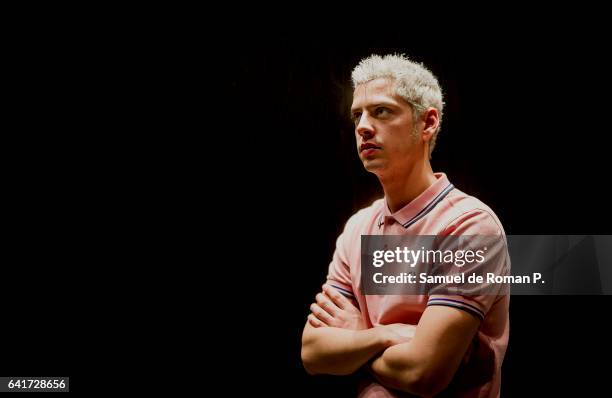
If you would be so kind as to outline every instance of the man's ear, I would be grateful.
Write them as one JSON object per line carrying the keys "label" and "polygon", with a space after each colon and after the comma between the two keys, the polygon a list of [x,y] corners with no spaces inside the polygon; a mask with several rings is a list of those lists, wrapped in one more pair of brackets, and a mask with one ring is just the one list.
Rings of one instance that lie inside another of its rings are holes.
{"label": "man's ear", "polygon": [[424,142],[429,142],[433,136],[439,125],[439,114],[436,108],[430,107],[422,114],[421,120],[424,124],[423,130],[421,136]]}

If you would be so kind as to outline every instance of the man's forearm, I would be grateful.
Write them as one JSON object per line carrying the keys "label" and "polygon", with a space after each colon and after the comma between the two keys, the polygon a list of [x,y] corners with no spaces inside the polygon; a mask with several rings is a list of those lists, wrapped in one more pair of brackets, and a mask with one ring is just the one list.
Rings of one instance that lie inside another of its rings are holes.
{"label": "man's forearm", "polygon": [[371,370],[376,379],[383,385],[387,387],[404,391],[419,395],[430,395],[431,391],[426,391],[425,387],[429,386],[424,379],[424,374],[422,374],[423,367],[417,362],[413,360],[414,356],[411,352],[411,343],[406,343],[387,348],[371,365]]}
{"label": "man's forearm", "polygon": [[382,351],[390,345],[389,339],[385,338],[381,328],[374,328],[362,330],[352,330],[329,327],[322,327],[318,328],[306,327],[304,333],[302,343],[302,358],[304,366],[309,373],[314,374],[322,373],[336,375],[345,375],[353,373],[373,357]]}
{"label": "man's forearm", "polygon": [[469,352],[470,346],[480,323],[479,319],[469,313],[454,308],[442,306],[431,306],[426,309],[421,318],[414,337],[410,342],[394,345],[385,350],[383,354],[372,363],[371,368],[376,378],[385,386],[409,392],[416,395],[425,396],[436,395],[447,387],[451,381],[465,356]]}

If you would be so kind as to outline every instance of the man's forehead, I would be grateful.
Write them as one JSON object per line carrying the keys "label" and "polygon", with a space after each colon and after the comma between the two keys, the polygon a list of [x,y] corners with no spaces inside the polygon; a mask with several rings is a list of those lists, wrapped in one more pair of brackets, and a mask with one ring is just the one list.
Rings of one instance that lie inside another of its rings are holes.
{"label": "man's forehead", "polygon": [[388,78],[378,78],[356,86],[353,97],[352,109],[366,107],[375,103],[398,103],[399,99],[395,92],[395,80]]}

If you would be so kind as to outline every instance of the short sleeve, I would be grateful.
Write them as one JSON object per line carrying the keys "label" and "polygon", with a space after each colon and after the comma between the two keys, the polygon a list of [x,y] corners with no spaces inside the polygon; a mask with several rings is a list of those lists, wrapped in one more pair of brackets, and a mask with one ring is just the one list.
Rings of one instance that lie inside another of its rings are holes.
{"label": "short sleeve", "polygon": [[457,294],[453,294],[441,287],[442,294],[437,294],[435,290],[429,296],[427,306],[439,305],[457,308],[469,312],[483,321],[493,306],[500,298],[509,293],[506,285],[495,283],[487,283],[486,274],[504,276],[510,274],[510,259],[508,254],[507,243],[504,232],[497,218],[486,210],[482,209],[477,209],[466,213],[451,222],[443,234],[443,239],[452,242],[454,246],[459,238],[465,238],[462,243],[469,245],[474,249],[488,246],[489,252],[484,257],[486,261],[469,266],[465,266],[461,271],[467,275],[474,273],[478,275],[483,275],[484,283],[472,289],[468,288],[462,289]]}
{"label": "short sleeve", "polygon": [[350,298],[355,298],[352,286],[351,276],[347,253],[347,248],[345,242],[347,232],[346,227],[342,234],[337,238],[336,245],[332,260],[329,265],[327,279],[327,283],[335,288],[344,295]]}

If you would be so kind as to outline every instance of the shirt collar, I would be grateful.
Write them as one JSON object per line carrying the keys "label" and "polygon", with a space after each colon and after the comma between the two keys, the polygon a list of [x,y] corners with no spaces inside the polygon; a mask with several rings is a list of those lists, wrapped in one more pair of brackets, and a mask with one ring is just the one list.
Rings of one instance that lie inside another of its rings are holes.
{"label": "shirt collar", "polygon": [[449,181],[445,173],[433,173],[437,180],[429,187],[413,200],[405,206],[393,214],[389,210],[385,199],[384,210],[384,216],[390,216],[406,228],[419,220],[432,210],[454,187]]}

